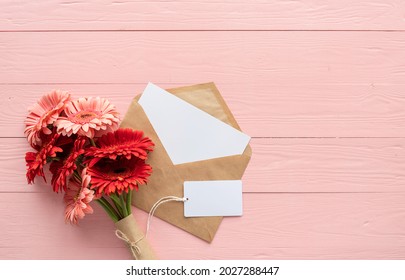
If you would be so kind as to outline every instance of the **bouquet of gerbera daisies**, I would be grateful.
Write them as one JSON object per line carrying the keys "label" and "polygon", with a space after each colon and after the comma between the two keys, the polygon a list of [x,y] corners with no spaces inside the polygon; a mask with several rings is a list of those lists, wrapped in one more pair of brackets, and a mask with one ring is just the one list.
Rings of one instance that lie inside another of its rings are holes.
{"label": "bouquet of gerbera daisies", "polygon": [[43,96],[30,110],[25,122],[25,134],[30,145],[36,152],[26,152],[27,177],[28,183],[32,184],[36,176],[41,176],[46,181],[44,166],[49,163],[49,170],[52,175],[51,182],[54,193],[64,192],[65,212],[65,221],[75,224],[87,214],[93,213],[93,209],[90,205],[92,201],[98,202],[115,223],[117,229],[116,235],[127,243],[135,259],[153,259],[154,255],[142,232],[138,227],[131,213],[131,203],[132,191],[138,189],[139,185],[145,185],[153,169],[146,162],[148,155],[154,148],[154,143],[140,131],[129,129],[117,129],[120,121],[119,114],[114,106],[106,99],[98,97],[81,98],[73,100],[68,92],[55,91]]}

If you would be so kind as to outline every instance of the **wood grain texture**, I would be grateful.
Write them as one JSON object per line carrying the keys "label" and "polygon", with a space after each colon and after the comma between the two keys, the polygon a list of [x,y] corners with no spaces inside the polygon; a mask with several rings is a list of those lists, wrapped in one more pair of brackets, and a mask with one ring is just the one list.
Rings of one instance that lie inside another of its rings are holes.
{"label": "wood grain texture", "polygon": [[[403,139],[379,138],[365,140],[361,138],[355,139],[310,139],[299,138],[295,139],[252,139],[251,144],[253,151],[253,156],[244,176],[244,192],[279,192],[283,193],[340,192],[355,193],[359,192],[372,193],[405,193],[405,160],[405,144]],[[3,183],[0,187],[0,192],[30,193],[41,192],[47,192],[50,187],[40,178],[36,178],[36,185],[27,185],[25,177],[25,169],[24,154],[31,149],[25,139],[0,138],[0,177]]]}
{"label": "wood grain texture", "polygon": [[[71,42],[66,46],[65,34],[57,33],[7,33],[0,36],[5,41],[0,60],[0,80],[2,84],[1,101],[2,114],[1,124],[8,128],[0,133],[8,137],[19,136],[21,121],[25,114],[25,108],[39,97],[42,92],[58,87],[77,89],[79,93],[98,94],[110,97],[124,113],[129,101],[136,92],[140,92],[152,76],[158,85],[169,87],[209,81],[215,81],[238,120],[243,130],[255,137],[405,137],[404,88],[405,73],[402,58],[405,54],[405,33],[367,33],[362,39],[351,33],[340,33],[331,35],[327,32],[299,34],[240,32],[243,42],[226,32],[222,38],[215,37],[215,33],[204,33],[196,36],[193,32],[180,32],[181,37],[166,36],[168,33],[118,33],[113,35],[118,39],[111,42],[110,33],[70,33]],[[259,43],[255,51],[249,51],[247,45]],[[29,85],[20,86],[20,82],[35,83],[36,87]],[[136,83],[135,85],[116,85],[116,83]],[[97,83],[73,86],[72,83]],[[138,36],[148,41],[135,41]],[[158,37],[163,39],[157,45]],[[17,87],[9,83],[18,83]],[[241,58],[235,61],[232,57]]]}
{"label": "wood grain texture", "polygon": [[[274,84],[265,82],[256,85],[216,83],[219,89],[237,120],[243,131],[254,137],[368,137],[372,136],[399,137],[405,137],[405,93],[405,84],[393,85],[341,85],[307,84],[301,85],[289,84]],[[41,95],[54,89],[60,89],[69,90],[74,97],[87,96],[103,96],[116,105],[119,112],[124,115],[129,105],[130,100],[137,94],[143,91],[145,84],[68,84],[16,85],[0,84],[0,137],[22,137],[23,122],[27,114],[27,108],[35,103]],[[166,88],[181,86],[180,84],[166,83],[161,83],[160,86]]]}
{"label": "wood grain texture", "polygon": [[403,19],[404,2],[400,0],[360,0],[352,1],[348,0],[336,1],[309,0],[295,1],[271,0],[266,1],[260,0],[221,0],[133,1],[123,1],[95,0],[89,1],[77,0],[73,1],[51,0],[29,1],[25,2],[9,0],[3,0],[0,4],[0,30],[126,30],[275,30],[370,30],[405,30],[405,23]]}
{"label": "wood grain texture", "polygon": [[[333,194],[244,194],[244,216],[236,218],[225,218],[212,244],[200,240],[158,219],[153,220],[150,241],[158,250],[161,259],[219,259],[289,259],[293,258],[308,259],[321,255],[326,259],[338,259],[344,256],[348,259],[371,259],[404,258],[405,250],[405,226],[402,222],[405,218],[404,194]],[[3,237],[0,241],[0,256],[10,258],[75,258],[113,259],[130,258],[129,253],[122,242],[115,237],[113,224],[100,208],[96,207],[96,213],[88,216],[79,227],[64,226],[62,197],[49,192],[40,194],[1,194],[0,199],[0,223],[7,224],[2,233]],[[136,219],[144,229],[146,223],[146,212],[135,211]],[[66,244],[69,244],[69,249],[65,251]],[[234,246],[237,239],[239,246]],[[15,235],[21,237],[16,240]],[[30,205],[29,211],[25,208]]]}
{"label": "wood grain texture", "polygon": [[[214,81],[244,132],[254,137],[251,142],[253,157],[244,177],[244,217],[225,218],[212,244],[208,244],[156,218],[152,222],[151,242],[162,259],[405,259],[405,81],[405,41],[404,0],[321,1],[243,0],[81,1],[44,0],[34,1],[3,0],[0,4],[0,212],[0,259],[127,259],[131,257],[125,245],[114,236],[114,225],[96,204],[94,215],[88,215],[78,228],[63,224],[63,194],[56,195],[40,178],[33,187],[26,184],[24,154],[30,149],[22,135],[26,109],[44,93],[56,88],[69,90],[76,96],[101,96],[109,98],[123,114],[133,96],[142,91],[147,82],[151,81],[165,88]],[[134,209],[137,221],[145,229],[147,213]]]}
{"label": "wood grain texture", "polygon": [[395,84],[404,84],[405,66],[402,59],[405,54],[405,32],[225,32],[186,32],[20,32],[2,33],[0,37],[0,83],[148,83],[152,78],[155,83],[165,83],[188,84],[210,81],[251,86],[273,84],[314,84]]}

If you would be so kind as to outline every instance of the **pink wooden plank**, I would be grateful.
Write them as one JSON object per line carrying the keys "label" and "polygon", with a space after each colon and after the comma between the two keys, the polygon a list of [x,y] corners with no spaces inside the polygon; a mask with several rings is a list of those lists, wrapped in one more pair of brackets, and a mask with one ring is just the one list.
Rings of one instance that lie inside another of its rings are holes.
{"label": "pink wooden plank", "polygon": [[214,81],[218,83],[243,85],[292,84],[300,85],[311,84],[375,84],[403,84],[405,76],[405,67],[402,61],[405,55],[405,32],[193,32],[85,32],[3,33],[0,39],[0,73],[0,83],[146,83],[152,80],[156,83],[167,83],[188,84]]}
{"label": "pink wooden plank", "polygon": [[123,260],[130,259],[124,247],[110,248],[80,248],[68,246],[70,247],[50,248],[46,247],[40,248],[26,247],[22,248],[10,247],[4,247],[0,248],[0,259],[3,260],[78,260],[76,259],[83,260]]}
{"label": "pink wooden plank", "polygon": [[253,157],[245,175],[247,191],[279,192],[403,192],[405,180],[404,170],[405,166],[405,147],[403,139],[386,139],[382,138],[376,139],[351,138],[343,139],[308,139],[298,138],[296,139],[259,139],[252,141]]}
{"label": "pink wooden plank", "polygon": [[[251,136],[258,137],[365,137],[376,136],[405,137],[405,113],[403,109],[405,105],[405,84],[386,85],[346,84],[281,84],[264,81],[259,84],[238,84],[216,83],[219,89],[242,129]],[[124,115],[132,97],[144,89],[145,83],[139,84],[62,84],[20,85],[0,84],[0,126],[4,129],[0,130],[0,137],[20,137],[23,130],[23,123],[28,107],[35,103],[42,94],[57,88],[68,90],[75,96],[102,96],[108,98]],[[182,84],[158,84],[165,88],[180,86]]]}
{"label": "pink wooden plank", "polygon": [[[123,113],[130,98],[150,79],[163,86],[175,86],[210,81],[216,82],[244,131],[256,137],[382,137],[378,138],[252,139],[254,155],[245,177],[244,216],[240,218],[226,218],[213,243],[209,245],[155,218],[152,226],[151,241],[162,259],[405,259],[404,191],[404,112],[404,32],[282,32],[272,32],[0,32],[0,137],[20,137],[26,106],[39,97],[41,92],[60,85],[93,95],[108,95]],[[276,1],[265,3],[240,1],[166,1],[158,4],[131,2],[114,3],[77,1],[66,3],[44,0],[25,3],[10,1],[0,3],[0,30],[160,30],[186,29],[337,30],[403,30],[403,1],[360,0],[355,3],[345,0],[327,4],[320,1]],[[128,250],[113,234],[114,226],[99,209],[76,229],[63,224],[62,195],[54,195],[45,183],[29,186],[25,184],[23,155],[28,146],[22,138],[0,138],[0,224],[0,259],[7,259],[88,259],[121,259],[130,257]],[[135,215],[142,226],[146,225],[146,214],[138,210]]]}
{"label": "pink wooden plank", "polygon": [[[208,244],[158,219],[153,220],[150,241],[162,259],[301,259],[405,259],[405,227],[403,221],[405,217],[404,194],[386,194],[382,193],[352,194],[343,193],[325,194],[244,194],[244,216],[237,218],[225,218],[212,244]],[[0,255],[1,259],[62,258],[80,259],[85,258],[103,259],[130,258],[127,249],[113,234],[114,227],[105,214],[96,206],[96,213],[87,217],[80,226],[76,228],[63,224],[63,206],[60,198],[50,192],[39,194],[0,194],[1,223],[4,227],[0,234]],[[135,217],[143,229],[146,224],[146,212],[136,211]]]}
{"label": "pink wooden plank", "polygon": [[241,0],[184,0],[153,2],[155,1],[87,1],[79,0],[66,2],[62,1],[46,0],[21,2],[10,0],[3,0],[0,5],[0,30],[148,30],[204,30],[208,29],[217,30],[239,30],[243,29],[264,30],[275,29],[284,30],[291,29],[300,30],[304,29],[319,30],[366,30],[370,29],[381,30],[403,30],[405,26],[403,19],[404,2],[400,0],[362,0],[352,1],[348,0],[336,1],[309,0],[297,1],[270,0],[266,1],[256,0],[245,1]]}
{"label": "pink wooden plank", "polygon": [[[404,193],[405,177],[404,173],[405,167],[405,145],[403,139],[388,138],[362,139],[308,139],[298,138],[296,139],[252,139],[251,144],[253,151],[253,157],[243,178],[245,192],[368,192]],[[0,177],[2,181],[0,192],[47,192],[51,187],[43,182],[42,178],[37,178],[35,186],[27,185],[25,177],[25,168],[24,155],[30,148],[24,139],[0,139]]]}

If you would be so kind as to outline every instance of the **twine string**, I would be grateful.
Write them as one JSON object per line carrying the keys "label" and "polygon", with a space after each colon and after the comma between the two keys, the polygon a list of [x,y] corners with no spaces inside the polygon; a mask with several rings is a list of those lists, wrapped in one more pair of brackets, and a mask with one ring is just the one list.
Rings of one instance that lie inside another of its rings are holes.
{"label": "twine string", "polygon": [[135,260],[138,260],[138,256],[142,255],[141,254],[141,250],[137,244],[139,242],[146,237],[144,236],[135,241],[131,241],[127,236],[125,233],[118,229],[115,232],[116,236],[120,239],[127,243],[127,244],[130,249],[133,256]]}
{"label": "twine string", "polygon": [[146,232],[145,237],[147,237],[150,230],[150,227],[152,219],[157,208],[162,204],[172,201],[184,202],[188,200],[187,198],[182,198],[174,196],[167,196],[158,200],[152,207],[149,213],[147,223]]}
{"label": "twine string", "polygon": [[152,219],[157,208],[162,204],[172,201],[184,202],[188,200],[187,198],[182,198],[174,196],[167,196],[158,200],[152,207],[149,213],[147,223],[146,231],[145,235],[135,241],[131,241],[125,233],[118,229],[115,232],[116,236],[127,244],[130,249],[133,256],[135,260],[136,260],[140,259],[138,258],[141,254],[142,253],[140,248],[137,244],[142,240],[147,237],[148,234],[150,230],[150,227]]}

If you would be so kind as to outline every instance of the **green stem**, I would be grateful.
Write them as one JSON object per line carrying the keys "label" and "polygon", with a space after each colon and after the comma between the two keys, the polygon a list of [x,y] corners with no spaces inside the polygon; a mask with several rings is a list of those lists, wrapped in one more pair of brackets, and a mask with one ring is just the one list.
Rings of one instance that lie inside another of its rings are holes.
{"label": "green stem", "polygon": [[105,205],[107,205],[112,212],[118,219],[118,220],[120,219],[120,215],[117,211],[115,208],[114,210],[114,208],[105,197],[102,197],[98,200],[102,200]]}
{"label": "green stem", "polygon": [[100,204],[105,211],[110,217],[114,222],[118,222],[119,220],[119,219],[116,214],[115,211],[108,202],[103,201],[101,197],[100,199],[97,199],[96,202]]}
{"label": "green stem", "polygon": [[131,209],[132,199],[132,191],[130,188],[127,194],[126,206],[128,214],[129,216],[132,212],[132,207]]}
{"label": "green stem", "polygon": [[123,207],[125,207],[125,203],[124,205],[122,205],[120,200],[115,193],[114,194],[110,194],[110,197],[118,211],[120,217],[122,218],[126,217],[125,214]]}
{"label": "green stem", "polygon": [[80,183],[82,180],[81,176],[80,175],[77,171],[78,170],[74,170],[73,176],[77,179],[79,180]]}
{"label": "green stem", "polygon": [[92,146],[95,147],[96,147],[95,141],[91,138],[89,139]]}
{"label": "green stem", "polygon": [[120,195],[119,196],[119,197],[122,207],[124,217],[127,217],[128,215],[128,211],[126,205],[126,203],[124,199],[124,195],[122,194]]}

